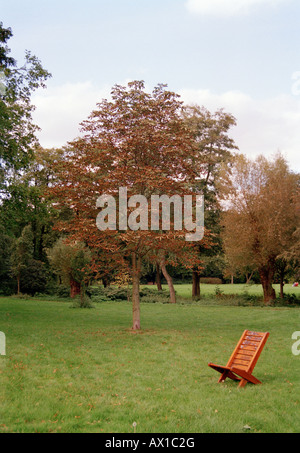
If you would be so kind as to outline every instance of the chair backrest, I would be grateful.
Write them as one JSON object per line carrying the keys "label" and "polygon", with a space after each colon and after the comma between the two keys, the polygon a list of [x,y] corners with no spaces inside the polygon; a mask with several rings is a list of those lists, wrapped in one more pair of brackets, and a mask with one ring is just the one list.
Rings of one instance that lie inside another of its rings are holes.
{"label": "chair backrest", "polygon": [[256,364],[269,335],[269,332],[256,332],[248,330],[245,330],[241,337],[228,362],[226,367],[233,367],[241,369],[251,373],[253,370]]}

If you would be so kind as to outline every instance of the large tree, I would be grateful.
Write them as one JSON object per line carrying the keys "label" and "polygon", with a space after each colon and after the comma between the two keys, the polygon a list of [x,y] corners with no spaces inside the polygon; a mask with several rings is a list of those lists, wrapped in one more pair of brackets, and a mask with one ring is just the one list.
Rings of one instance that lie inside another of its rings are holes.
{"label": "large tree", "polygon": [[36,134],[38,127],[33,124],[32,115],[34,108],[31,102],[31,96],[33,91],[40,87],[45,87],[45,82],[51,75],[42,67],[41,63],[37,57],[26,51],[25,56],[25,61],[22,66],[18,66],[16,60],[10,56],[10,50],[7,45],[8,40],[12,37],[12,32],[10,28],[4,28],[0,21],[0,71],[1,79],[0,102],[0,162],[1,166],[0,181],[0,189],[3,191],[7,190],[10,177],[17,171],[26,167],[32,158],[33,149],[37,142]]}
{"label": "large tree", "polygon": [[299,199],[299,176],[290,171],[286,162],[282,156],[278,154],[272,161],[260,156],[253,161],[241,155],[236,160],[231,179],[231,191],[227,201],[229,205],[224,213],[224,240],[227,256],[233,265],[255,268],[259,274],[263,288],[264,300],[267,303],[275,299],[276,295],[272,285],[276,268],[276,260],[293,247],[294,235],[299,224],[299,211],[296,207]]}
{"label": "large tree", "polygon": [[34,160],[28,164],[27,168],[22,170],[19,174],[14,174],[10,181],[9,192],[9,196],[4,198],[1,203],[0,212],[0,221],[9,236],[18,238],[26,225],[30,224],[33,235],[34,251],[33,258],[44,262],[47,261],[46,248],[51,247],[58,238],[58,232],[53,230],[55,219],[64,213],[59,212],[53,208],[52,203],[45,195],[55,176],[51,169],[53,162],[56,162],[63,158],[63,151],[58,149],[56,150],[47,150],[39,147],[34,151],[33,156]]}
{"label": "large tree", "polygon": [[16,278],[17,282],[17,293],[20,294],[21,284],[21,277],[24,270],[28,267],[29,263],[33,258],[33,236],[31,226],[27,225],[23,230],[21,235],[15,242],[12,248],[11,257],[10,256],[11,264],[11,271],[12,275]]}
{"label": "large tree", "polygon": [[[175,93],[168,91],[164,85],[159,85],[150,93],[145,92],[144,82],[134,80],[125,87],[117,85],[112,88],[112,101],[104,100],[98,104],[96,109],[82,125],[83,136],[71,145],[65,164],[60,169],[60,184],[55,187],[54,192],[62,204],[69,204],[75,214],[70,222],[60,226],[63,230],[69,232],[75,239],[83,241],[94,250],[98,249],[110,256],[121,270],[127,265],[132,275],[133,329],[140,329],[139,283],[141,275],[142,261],[145,257],[156,262],[158,250],[162,254],[170,252],[178,256],[187,249],[184,231],[175,231],[171,219],[170,230],[148,230],[124,228],[120,217],[116,229],[99,231],[96,225],[96,218],[100,211],[96,207],[96,199],[103,194],[112,196],[117,200],[120,188],[127,188],[126,203],[131,196],[142,195],[149,201],[152,195],[165,195],[169,196],[190,194],[196,176],[193,164],[193,157],[195,153],[195,141],[190,131],[186,126],[181,116],[182,104]],[[141,215],[136,215],[136,223],[142,223]],[[185,264],[188,264],[191,254],[186,253]],[[147,213],[150,222],[151,213]],[[116,205],[118,211],[118,200]]]}
{"label": "large tree", "polygon": [[223,185],[227,182],[226,178],[228,174],[225,170],[230,168],[233,158],[233,150],[237,149],[232,138],[228,135],[230,130],[236,123],[235,119],[232,115],[221,110],[212,113],[205,108],[194,105],[185,107],[183,113],[183,117],[187,126],[193,135],[196,143],[196,151],[193,158],[193,164],[196,177],[195,177],[193,190],[197,192],[202,192],[204,196],[205,210],[205,230],[210,233],[210,243],[208,247],[206,241],[195,245],[199,255],[203,261],[203,270],[199,271],[196,266],[192,273],[193,280],[192,293],[193,298],[197,299],[200,298],[200,280],[201,272],[205,272],[205,268],[209,268],[211,263],[215,262],[217,256],[222,255],[222,246],[220,238],[220,216],[221,210],[219,202],[219,193]]}
{"label": "large tree", "polygon": [[88,283],[91,277],[91,271],[90,267],[91,259],[91,251],[81,242],[69,242],[63,238],[59,238],[52,248],[48,249],[48,257],[51,267],[54,272],[64,284],[70,287],[70,297],[74,298],[76,296],[80,294],[81,298],[82,305],[85,293],[85,287]]}

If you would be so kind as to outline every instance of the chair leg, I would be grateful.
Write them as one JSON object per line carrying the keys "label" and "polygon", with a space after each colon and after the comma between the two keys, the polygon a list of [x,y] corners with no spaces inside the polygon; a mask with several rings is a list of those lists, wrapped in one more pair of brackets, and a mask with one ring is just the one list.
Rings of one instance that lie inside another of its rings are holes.
{"label": "chair leg", "polygon": [[227,379],[225,378],[230,378],[230,379],[235,381],[239,381],[242,379],[233,374],[231,370],[225,370],[221,375],[221,376],[218,381],[220,383],[225,381]]}
{"label": "chair leg", "polygon": [[224,382],[228,376],[228,372],[229,374],[228,370],[227,370],[223,372],[220,377],[218,381],[218,383]]}
{"label": "chair leg", "polygon": [[[244,387],[248,381],[254,384],[261,384],[261,380],[260,382],[256,377],[249,373],[243,370],[238,369],[236,368],[232,368],[232,371],[240,376],[242,379],[239,385],[239,387]],[[245,381],[245,383],[242,382]]]}
{"label": "chair leg", "polygon": [[241,380],[238,386],[239,388],[243,388],[247,383],[248,381],[245,379],[241,379]]}

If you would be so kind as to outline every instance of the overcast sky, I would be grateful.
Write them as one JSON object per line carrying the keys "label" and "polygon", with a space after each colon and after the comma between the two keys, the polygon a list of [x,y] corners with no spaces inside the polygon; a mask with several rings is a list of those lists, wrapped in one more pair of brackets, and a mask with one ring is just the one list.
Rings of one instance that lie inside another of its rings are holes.
{"label": "overcast sky", "polygon": [[53,74],[46,90],[39,90],[32,99],[37,108],[33,118],[42,129],[39,138],[43,147],[59,147],[79,135],[79,125],[103,98],[108,98],[113,84],[125,84],[131,80],[144,80],[149,91],[159,83],[166,83],[171,90],[181,94],[183,102],[203,105],[211,111],[223,108],[237,118],[237,126],[230,132],[241,152],[253,157],[260,153],[271,156],[279,150],[287,159],[292,169],[300,171],[299,153],[300,147],[300,0],[56,0],[0,0],[0,19],[5,27],[11,27],[14,35],[9,44],[13,55],[22,64],[25,48],[40,58],[44,67]]}

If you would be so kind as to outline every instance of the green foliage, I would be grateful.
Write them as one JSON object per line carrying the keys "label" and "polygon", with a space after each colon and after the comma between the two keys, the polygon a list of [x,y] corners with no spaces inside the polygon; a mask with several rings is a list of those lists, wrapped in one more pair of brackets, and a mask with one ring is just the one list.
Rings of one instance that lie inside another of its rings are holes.
{"label": "green foliage", "polygon": [[0,157],[2,174],[0,184],[4,190],[9,184],[10,172],[11,168],[15,171],[26,167],[32,158],[33,147],[37,144],[36,134],[38,127],[32,123],[32,114],[34,107],[31,103],[31,95],[33,91],[40,87],[45,87],[45,82],[50,76],[49,72],[43,69],[40,61],[27,50],[25,54],[25,62],[21,67],[17,67],[16,61],[8,55],[10,51],[7,45],[7,41],[12,37],[12,33],[11,29],[5,29],[0,22],[0,72],[4,73],[5,77],[5,91],[0,97]]}
{"label": "green foliage", "polygon": [[12,295],[15,291],[15,282],[11,279],[10,262],[10,258],[13,241],[11,237],[7,235],[4,228],[0,222],[0,293],[8,295]]}
{"label": "green foliage", "polygon": [[72,256],[70,264],[72,271],[72,278],[77,282],[81,284],[86,283],[89,279],[90,272],[89,267],[90,262],[91,264],[91,254],[90,250],[83,246],[78,249],[76,255]]}
{"label": "green foliage", "polygon": [[61,237],[47,253],[51,267],[55,274],[59,276],[65,285],[69,285],[72,279],[79,283],[86,281],[89,277],[89,271],[88,266],[91,261],[91,251],[82,243],[70,243]]}
{"label": "green foliage", "polygon": [[275,302],[275,305],[279,305],[277,304],[284,305],[289,305],[293,306],[296,305],[300,305],[300,294],[298,294],[298,296],[295,294],[284,294],[283,300],[282,298],[277,298]]}
{"label": "green foliage", "polygon": [[91,297],[93,301],[98,302],[109,301],[107,300],[114,301],[123,301],[128,300],[128,296],[129,294],[129,298],[131,294],[130,290],[128,294],[128,291],[127,287],[110,286],[106,288],[102,287],[91,287],[87,289],[87,294]]}
{"label": "green foliage", "polygon": [[141,302],[146,303],[169,303],[170,301],[170,297],[169,290],[165,289],[161,291],[157,291],[156,286],[152,289],[145,287],[141,289],[140,294],[141,298]]}
{"label": "green foliage", "polygon": [[56,295],[60,298],[69,298],[70,296],[70,287],[65,285],[57,285],[54,291],[55,295]]}
{"label": "green foliage", "polygon": [[16,61],[11,57],[9,55],[10,51],[6,44],[8,40],[12,37],[12,32],[11,28],[4,28],[2,22],[0,22],[0,68],[7,68],[12,67],[16,65]]}
{"label": "green foliage", "polygon": [[47,282],[47,274],[44,263],[40,261],[32,259],[29,259],[27,264],[24,270],[22,271],[20,284],[21,288],[21,292],[34,296],[37,293],[43,293],[45,290]]}
{"label": "green foliage", "polygon": [[17,279],[18,283],[18,292],[20,292],[20,281],[21,275],[28,265],[29,261],[33,258],[33,235],[32,230],[30,225],[27,225],[23,230],[21,235],[15,242],[12,248],[11,259],[11,272],[13,276]]}
{"label": "green foliage", "polygon": [[91,299],[85,294],[83,298],[80,294],[80,296],[77,296],[73,299],[72,304],[70,308],[94,308],[94,306],[92,303]]}
{"label": "green foliage", "polygon": [[223,296],[223,292],[218,285],[217,285],[215,289],[215,293],[216,297],[221,297]]}
{"label": "green foliage", "polygon": [[222,279],[213,277],[201,277],[200,279],[200,283],[212,284],[217,285],[221,285],[222,283]]}

